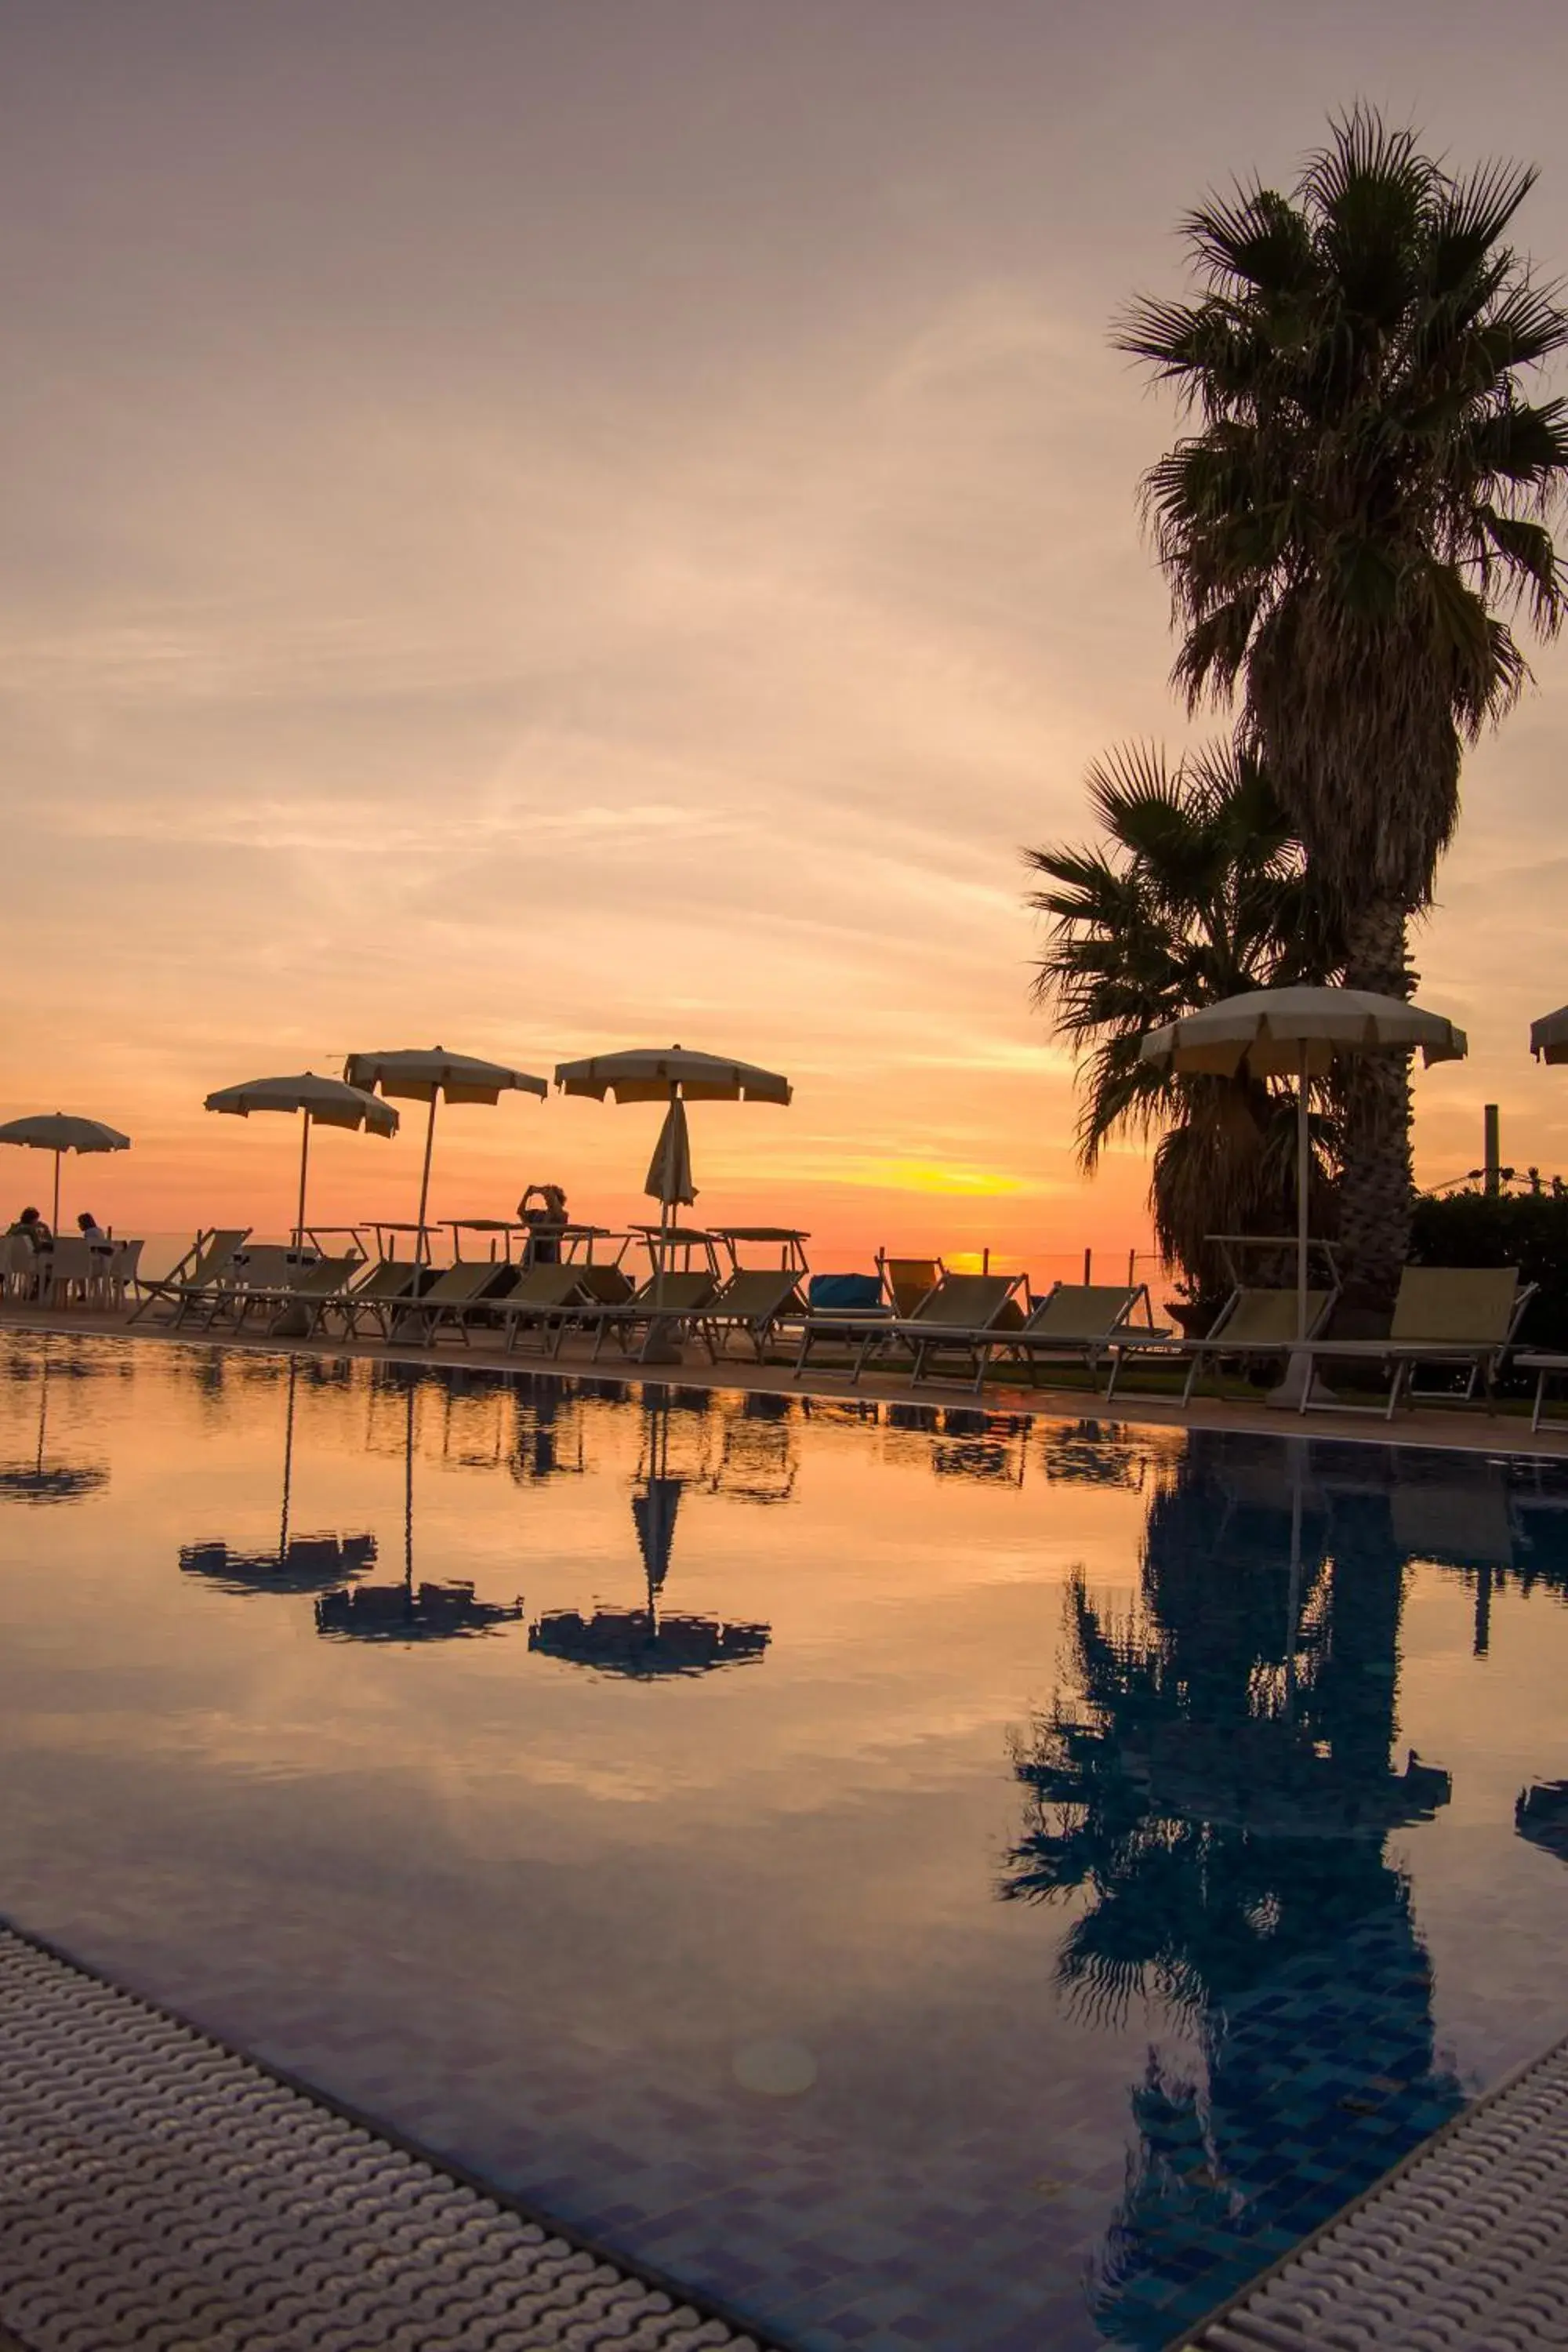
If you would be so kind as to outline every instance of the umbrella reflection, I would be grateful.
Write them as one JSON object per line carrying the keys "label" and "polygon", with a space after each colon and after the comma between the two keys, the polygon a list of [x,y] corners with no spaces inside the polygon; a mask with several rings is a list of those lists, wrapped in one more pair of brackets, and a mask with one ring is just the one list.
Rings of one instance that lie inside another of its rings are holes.
{"label": "umbrella reflection", "polygon": [[1562,1862],[1568,1862],[1568,1781],[1560,1780],[1534,1784],[1520,1793],[1515,1805],[1515,1826],[1519,1834]]}
{"label": "umbrella reflection", "polygon": [[288,1364],[279,1531],[276,1549],[247,1549],[214,1538],[180,1547],[181,1570],[210,1579],[220,1590],[240,1597],[261,1591],[289,1593],[316,1592],[360,1575],[376,1559],[376,1543],[372,1533],[296,1535],[290,1533],[292,1467],[299,1362],[291,1356]]}
{"label": "umbrella reflection", "polygon": [[[716,1491],[724,1475],[680,1468],[671,1448],[675,1410],[687,1401],[667,1389],[644,1389],[644,1441],[631,1513],[646,1578],[647,1603],[641,1608],[596,1608],[588,1613],[568,1608],[545,1612],[530,1627],[529,1649],[551,1657],[635,1679],[696,1674],[761,1659],[771,1640],[771,1626],[664,1610],[659,1600],[669,1569],[679,1507],[687,1485],[699,1482]],[[742,1499],[784,1499],[747,1491],[744,1485],[735,1490]]]}
{"label": "umbrella reflection", "polygon": [[[316,1629],[324,1637],[405,1643],[483,1634],[522,1617],[522,1602],[493,1603],[479,1600],[470,1580],[416,1581],[414,1567],[414,1476],[416,1380],[403,1378],[405,1396],[405,1574],[396,1583],[353,1583],[322,1593],[316,1604]],[[401,1368],[387,1367],[395,1382]]]}
{"label": "umbrella reflection", "polygon": [[51,1463],[47,1460],[48,1399],[51,1369],[68,1371],[73,1368],[67,1365],[54,1366],[47,1337],[40,1349],[38,1420],[36,1444],[31,1457],[0,1463],[0,1496],[32,1504],[73,1503],[103,1489],[109,1482],[109,1467],[105,1462]]}

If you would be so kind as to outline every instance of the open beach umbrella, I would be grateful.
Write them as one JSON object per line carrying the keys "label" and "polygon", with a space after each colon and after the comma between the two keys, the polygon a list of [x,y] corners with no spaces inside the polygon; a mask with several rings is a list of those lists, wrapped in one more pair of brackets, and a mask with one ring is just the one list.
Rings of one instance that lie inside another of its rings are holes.
{"label": "open beach umbrella", "polygon": [[1568,1005],[1532,1023],[1531,1032],[1531,1050],[1536,1058],[1549,1064],[1558,1064],[1568,1061]]}
{"label": "open beach umbrella", "polygon": [[303,1115],[298,1213],[294,1241],[299,1247],[303,1239],[310,1141],[312,1125],[326,1125],[391,1137],[397,1129],[400,1115],[375,1097],[342,1081],[308,1072],[292,1076],[264,1078],[214,1092],[205,1098],[206,1110],[246,1117],[259,1111]]}
{"label": "open beach umbrella", "polygon": [[436,1047],[350,1054],[344,1067],[348,1083],[392,1097],[426,1102],[428,1110],[418,1210],[417,1256],[428,1256],[426,1221],[437,1102],[496,1105],[502,1092],[520,1091],[547,1097],[547,1081],[507,1066]]}
{"label": "open beach umbrella", "polygon": [[1144,1036],[1139,1059],[1179,1074],[1233,1076],[1245,1067],[1257,1076],[1292,1076],[1298,1087],[1298,1336],[1305,1339],[1308,1288],[1310,1149],[1309,1095],[1310,1078],[1324,1075],[1338,1057],[1370,1051],[1422,1052],[1426,1064],[1465,1056],[1467,1039],[1449,1021],[1401,999],[1346,989],[1303,986],[1247,992],[1203,1008]]}
{"label": "open beach umbrella", "polygon": [[100,1121],[58,1112],[23,1117],[0,1125],[0,1142],[52,1151],[54,1160],[52,1230],[58,1231],[59,1217],[60,1160],[64,1152],[90,1153],[129,1150],[130,1137]]}
{"label": "open beach umbrella", "polygon": [[565,1094],[626,1102],[663,1102],[669,1106],[643,1188],[660,1203],[662,1223],[672,1223],[675,1206],[696,1200],[684,1103],[709,1100],[757,1100],[788,1106],[793,1093],[787,1078],[747,1064],[677,1046],[667,1049],[634,1049],[606,1054],[557,1066],[555,1082]]}

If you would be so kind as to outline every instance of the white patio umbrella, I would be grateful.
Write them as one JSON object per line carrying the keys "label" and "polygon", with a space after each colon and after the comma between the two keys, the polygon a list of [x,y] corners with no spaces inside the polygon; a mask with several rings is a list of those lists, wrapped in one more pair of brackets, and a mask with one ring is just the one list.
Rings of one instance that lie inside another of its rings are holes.
{"label": "white patio umbrella", "polygon": [[51,1151],[54,1157],[52,1230],[58,1230],[59,1217],[60,1160],[64,1152],[92,1153],[129,1150],[130,1138],[100,1121],[58,1112],[23,1117],[0,1125],[0,1142]]}
{"label": "white patio umbrella", "polygon": [[351,1054],[345,1065],[345,1078],[349,1084],[394,1097],[426,1102],[429,1105],[419,1199],[416,1256],[427,1255],[426,1221],[437,1102],[496,1105],[502,1092],[523,1091],[546,1098],[549,1086],[544,1079],[500,1065],[437,1047]]}
{"label": "white patio umbrella", "polygon": [[554,1081],[563,1093],[603,1099],[609,1094],[617,1103],[663,1101],[669,1107],[645,1181],[645,1192],[660,1202],[661,1223],[670,1224],[675,1205],[695,1201],[685,1102],[707,1100],[756,1100],[788,1106],[793,1091],[785,1077],[747,1064],[677,1046],[667,1049],[629,1049],[557,1066]]}
{"label": "white patio umbrella", "polygon": [[371,1094],[337,1079],[308,1072],[292,1076],[263,1078],[214,1092],[205,1098],[206,1110],[246,1117],[259,1111],[302,1115],[303,1120],[295,1245],[300,1247],[303,1240],[310,1142],[312,1125],[326,1125],[392,1137],[399,1126],[399,1114]]}
{"label": "white patio umbrella", "polygon": [[1298,1090],[1298,1337],[1305,1339],[1308,1288],[1310,1149],[1309,1087],[1340,1056],[1369,1051],[1422,1051],[1426,1064],[1465,1056],[1467,1039],[1449,1021],[1403,1000],[1347,989],[1305,986],[1247,992],[1197,1011],[1143,1037],[1139,1059],[1180,1074],[1233,1076],[1245,1067],[1257,1076],[1294,1076]]}
{"label": "white patio umbrella", "polygon": [[1531,1049],[1535,1057],[1550,1065],[1568,1061],[1568,1005],[1532,1023],[1531,1032]]}

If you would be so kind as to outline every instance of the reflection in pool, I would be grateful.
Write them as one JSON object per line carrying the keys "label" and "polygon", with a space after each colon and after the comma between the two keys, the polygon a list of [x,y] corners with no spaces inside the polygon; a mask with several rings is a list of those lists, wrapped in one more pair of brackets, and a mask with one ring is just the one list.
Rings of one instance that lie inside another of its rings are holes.
{"label": "reflection in pool", "polygon": [[804,2347],[1159,2345],[1379,2173],[1487,2083],[1568,2029],[1559,1954],[1567,1922],[1568,1475],[1552,1465],[927,1408],[921,1411],[172,1347],[14,1336],[0,1341],[0,1464],[97,1474],[47,1490],[0,1476],[1,1910]]}

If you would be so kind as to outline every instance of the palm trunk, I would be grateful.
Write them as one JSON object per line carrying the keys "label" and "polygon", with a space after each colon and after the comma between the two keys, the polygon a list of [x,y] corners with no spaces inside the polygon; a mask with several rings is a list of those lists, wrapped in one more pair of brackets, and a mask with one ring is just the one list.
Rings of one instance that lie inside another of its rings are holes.
{"label": "palm trunk", "polygon": [[[1357,1302],[1384,1307],[1392,1301],[1408,1250],[1414,1198],[1409,1058],[1399,1053],[1370,1053],[1348,1057],[1343,1066],[1345,1109],[1340,1206],[1340,1234],[1347,1288]],[[1415,990],[1406,945],[1406,912],[1400,901],[1376,899],[1354,914],[1347,924],[1346,985],[1405,999]]]}

